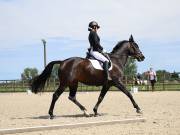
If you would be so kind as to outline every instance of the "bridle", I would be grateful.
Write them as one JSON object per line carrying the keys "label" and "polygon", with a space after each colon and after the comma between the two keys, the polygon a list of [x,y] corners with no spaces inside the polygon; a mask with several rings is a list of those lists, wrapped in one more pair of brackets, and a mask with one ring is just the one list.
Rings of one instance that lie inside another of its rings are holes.
{"label": "bridle", "polygon": [[[129,42],[130,46],[129,44],[129,48],[132,48],[135,53],[137,49],[136,48],[134,44],[136,43],[133,42]],[[141,53],[141,51],[137,51],[139,52],[136,54],[132,54],[131,56],[133,57],[138,55],[137,54],[142,54]]]}

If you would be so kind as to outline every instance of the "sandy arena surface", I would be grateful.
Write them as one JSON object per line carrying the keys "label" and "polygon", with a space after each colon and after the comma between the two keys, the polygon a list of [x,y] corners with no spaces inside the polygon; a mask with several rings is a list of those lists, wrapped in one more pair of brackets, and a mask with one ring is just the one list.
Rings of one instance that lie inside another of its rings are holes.
{"label": "sandy arena surface", "polygon": [[[102,116],[96,117],[89,117],[87,118],[83,116],[81,111],[72,102],[68,100],[68,93],[63,93],[59,100],[57,102],[55,108],[54,113],[57,117],[53,120],[48,119],[48,114],[47,114],[52,97],[52,93],[44,93],[40,95],[27,95],[27,93],[0,93],[0,129],[7,128],[13,128],[35,126],[53,125],[58,124],[63,124],[83,122],[88,122],[102,120],[113,120],[129,118],[146,118],[146,122],[142,122],[126,124],[105,125],[101,126],[82,127],[70,129],[64,129],[47,131],[43,131],[27,133],[20,133],[15,135],[180,135],[180,92],[141,92],[133,94],[134,98],[143,111],[143,115],[138,115],[132,105],[130,101],[123,93],[119,92],[109,92],[102,103],[99,108],[99,112],[102,113]],[[98,98],[99,92],[79,92],[77,95],[77,99],[86,107],[90,114],[94,112],[92,110]]]}

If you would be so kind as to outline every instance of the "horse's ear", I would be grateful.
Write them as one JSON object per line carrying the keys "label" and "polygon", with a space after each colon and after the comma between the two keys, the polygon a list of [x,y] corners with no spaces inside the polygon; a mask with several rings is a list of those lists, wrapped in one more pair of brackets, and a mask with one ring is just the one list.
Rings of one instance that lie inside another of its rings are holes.
{"label": "horse's ear", "polygon": [[133,36],[131,35],[129,39],[129,42],[134,42]]}

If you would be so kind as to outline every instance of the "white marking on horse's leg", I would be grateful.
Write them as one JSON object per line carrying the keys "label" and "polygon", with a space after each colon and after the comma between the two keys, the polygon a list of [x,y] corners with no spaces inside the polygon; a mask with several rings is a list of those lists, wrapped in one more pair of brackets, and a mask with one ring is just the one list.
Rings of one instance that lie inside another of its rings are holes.
{"label": "white marking on horse's leg", "polygon": [[84,114],[86,117],[90,117],[90,114],[86,111],[88,110],[83,110]]}

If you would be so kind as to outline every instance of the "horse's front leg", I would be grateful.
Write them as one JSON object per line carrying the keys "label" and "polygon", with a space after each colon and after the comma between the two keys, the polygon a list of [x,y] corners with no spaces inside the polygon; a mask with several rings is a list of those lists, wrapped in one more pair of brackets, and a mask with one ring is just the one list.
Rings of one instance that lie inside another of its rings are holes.
{"label": "horse's front leg", "polygon": [[136,112],[138,113],[142,113],[141,110],[135,101],[132,95],[126,88],[121,81],[115,81],[115,86],[124,93],[124,94],[128,96],[132,103],[134,107],[135,109],[136,107]]}
{"label": "horse's front leg", "polygon": [[97,111],[99,106],[103,99],[110,87],[111,86],[105,86],[107,85],[103,86],[101,91],[97,102],[95,106],[94,107],[93,112],[94,110],[94,115],[97,116],[99,115]]}

